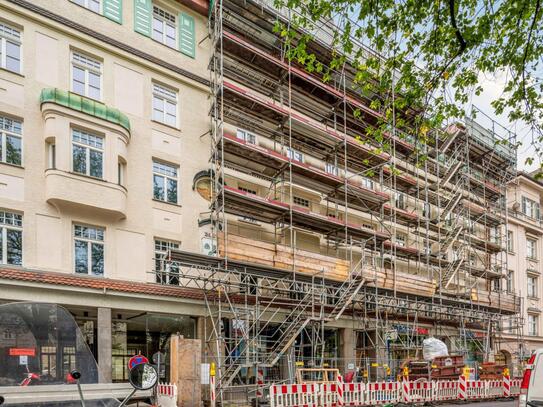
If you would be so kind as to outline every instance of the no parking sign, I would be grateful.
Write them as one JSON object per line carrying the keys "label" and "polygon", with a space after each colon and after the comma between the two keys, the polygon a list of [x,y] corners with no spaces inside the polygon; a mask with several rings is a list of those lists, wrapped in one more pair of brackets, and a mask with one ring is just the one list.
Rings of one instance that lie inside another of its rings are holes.
{"label": "no parking sign", "polygon": [[141,355],[135,355],[130,358],[128,364],[129,370],[130,370],[135,366],[143,363],[147,363],[149,362],[147,358],[145,356]]}

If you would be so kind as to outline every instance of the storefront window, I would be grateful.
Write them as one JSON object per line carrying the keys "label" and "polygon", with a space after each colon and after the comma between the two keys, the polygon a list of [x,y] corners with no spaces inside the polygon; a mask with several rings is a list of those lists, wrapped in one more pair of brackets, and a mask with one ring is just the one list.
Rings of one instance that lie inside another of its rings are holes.
{"label": "storefront window", "polygon": [[160,381],[170,381],[170,339],[172,335],[178,333],[189,339],[195,338],[195,321],[192,317],[162,314],[145,314],[125,317],[121,313],[122,317],[112,321],[112,381],[117,382],[128,381],[128,362],[131,357],[137,354],[145,355],[151,361],[154,354],[159,351],[165,354],[165,365],[160,370]]}

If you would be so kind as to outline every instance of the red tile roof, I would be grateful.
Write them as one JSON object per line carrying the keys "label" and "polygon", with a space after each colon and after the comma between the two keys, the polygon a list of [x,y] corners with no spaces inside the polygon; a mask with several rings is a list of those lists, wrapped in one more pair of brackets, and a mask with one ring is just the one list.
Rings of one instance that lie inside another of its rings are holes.
{"label": "red tile roof", "polygon": [[100,290],[108,290],[129,293],[161,296],[199,300],[204,300],[204,294],[203,290],[193,289],[181,287],[139,282],[132,282],[121,280],[55,272],[35,271],[20,269],[6,268],[2,267],[0,270],[0,280],[13,280],[55,285],[78,287]]}

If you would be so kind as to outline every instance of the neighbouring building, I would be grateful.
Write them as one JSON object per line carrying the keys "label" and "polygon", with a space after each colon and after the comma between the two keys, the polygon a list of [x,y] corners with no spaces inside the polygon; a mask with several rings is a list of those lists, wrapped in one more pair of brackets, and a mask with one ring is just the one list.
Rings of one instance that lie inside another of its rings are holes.
{"label": "neighbouring building", "polygon": [[512,334],[511,329],[512,321],[504,321],[504,331],[507,344],[506,350],[515,358],[526,359],[534,349],[543,347],[543,324],[542,320],[543,302],[542,267],[541,262],[543,251],[543,225],[541,215],[541,202],[543,198],[543,184],[534,178],[532,174],[521,173],[509,184],[508,199],[509,216],[507,245],[508,257],[508,271],[505,279],[501,280],[502,288],[507,292],[518,292],[523,299],[520,337],[516,334]]}
{"label": "neighbouring building", "polygon": [[[516,175],[515,135],[493,125],[482,125],[471,118],[431,131],[436,145],[421,146],[413,129],[392,129],[379,141],[366,136],[366,128],[376,125],[383,114],[369,106],[384,95],[356,90],[353,67],[331,72],[330,82],[285,58],[289,48],[273,28],[288,16],[266,0],[226,0],[209,4],[201,0],[1,0],[0,5],[0,255],[0,301],[52,301],[66,306],[76,317],[107,381],[126,381],[127,359],[135,353],[167,352],[170,333],[204,341],[202,361],[217,363],[219,398],[252,394],[257,381],[294,380],[296,367],[335,367],[364,379],[393,377],[407,358],[422,357],[422,341],[432,335],[445,341],[452,352],[462,352],[470,364],[494,359],[504,347],[503,320],[515,321],[520,309],[519,288],[501,285],[510,267],[506,244],[510,190],[505,187]],[[325,63],[330,59],[331,27],[324,23],[308,50]],[[248,392],[229,392],[232,385],[254,387]],[[422,165],[416,156],[419,147],[427,158]]]}

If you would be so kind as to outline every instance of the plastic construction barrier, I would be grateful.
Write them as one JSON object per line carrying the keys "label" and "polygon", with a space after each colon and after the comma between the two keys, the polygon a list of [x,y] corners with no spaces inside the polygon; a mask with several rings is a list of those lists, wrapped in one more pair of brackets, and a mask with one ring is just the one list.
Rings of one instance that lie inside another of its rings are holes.
{"label": "plastic construction barrier", "polygon": [[158,405],[162,407],[177,407],[177,385],[170,383],[159,383],[157,386]]}
{"label": "plastic construction barrier", "polygon": [[331,407],[354,406],[378,406],[387,404],[406,403],[419,403],[455,400],[477,400],[492,399],[518,396],[520,392],[520,379],[511,379],[507,376],[499,380],[468,380],[462,375],[455,381],[421,381],[411,382],[406,379],[395,382],[344,383],[340,375],[336,381],[322,384],[270,385],[270,407]]}
{"label": "plastic construction barrier", "polygon": [[[288,385],[270,385],[270,405],[273,407],[316,407],[320,406],[319,401],[322,395],[322,390],[318,384],[292,384]],[[334,382],[334,387],[333,391],[337,401],[337,386]],[[337,404],[327,404],[326,405],[334,406]]]}

